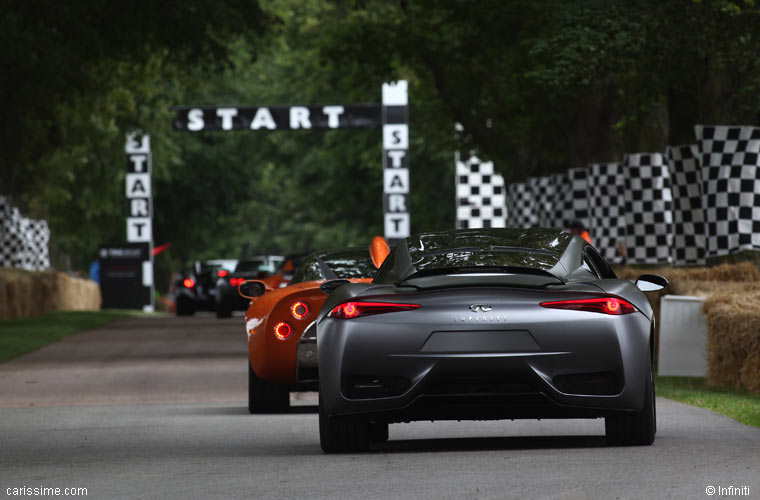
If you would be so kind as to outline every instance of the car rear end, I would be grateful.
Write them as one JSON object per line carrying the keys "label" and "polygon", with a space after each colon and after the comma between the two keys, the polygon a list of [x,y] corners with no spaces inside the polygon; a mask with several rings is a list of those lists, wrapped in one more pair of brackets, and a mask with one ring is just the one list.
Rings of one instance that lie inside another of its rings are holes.
{"label": "car rear end", "polygon": [[318,345],[324,409],[329,415],[360,415],[389,422],[436,419],[467,419],[597,417],[642,409],[646,375],[650,369],[650,317],[625,300],[604,294],[592,287],[547,289],[481,287],[461,289],[437,290],[355,298],[336,307],[318,324]]}

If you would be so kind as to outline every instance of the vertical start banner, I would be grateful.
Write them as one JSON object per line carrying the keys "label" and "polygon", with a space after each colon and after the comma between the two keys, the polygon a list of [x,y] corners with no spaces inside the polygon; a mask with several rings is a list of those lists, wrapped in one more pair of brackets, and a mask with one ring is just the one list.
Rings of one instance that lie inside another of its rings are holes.
{"label": "vertical start banner", "polygon": [[154,310],[153,253],[152,218],[153,212],[153,205],[151,181],[152,161],[149,135],[127,134],[125,146],[127,161],[126,186],[127,210],[127,242],[145,244],[148,249],[147,255],[142,264],[142,286],[148,288],[150,292],[143,306],[143,311],[150,312]]}
{"label": "vertical start banner", "polygon": [[410,235],[409,192],[410,181],[408,163],[409,138],[408,125],[408,83],[402,80],[392,83],[385,83],[382,87],[382,110],[384,186],[384,230],[385,236],[391,246],[400,240]]}

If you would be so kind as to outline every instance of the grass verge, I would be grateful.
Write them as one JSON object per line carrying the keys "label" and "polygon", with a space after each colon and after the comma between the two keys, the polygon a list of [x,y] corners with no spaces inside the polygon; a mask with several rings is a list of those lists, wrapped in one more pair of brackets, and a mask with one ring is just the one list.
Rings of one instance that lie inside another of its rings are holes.
{"label": "grass verge", "polygon": [[708,385],[704,378],[696,377],[675,377],[657,376],[656,389],[657,395],[684,403],[712,410],[748,425],[760,427],[760,396],[741,389],[731,389],[712,386]]}
{"label": "grass verge", "polygon": [[60,340],[69,335],[102,326],[118,319],[140,315],[144,314],[136,311],[118,310],[102,310],[100,311],[55,311],[44,315],[20,319],[0,321],[0,363],[30,351]]}

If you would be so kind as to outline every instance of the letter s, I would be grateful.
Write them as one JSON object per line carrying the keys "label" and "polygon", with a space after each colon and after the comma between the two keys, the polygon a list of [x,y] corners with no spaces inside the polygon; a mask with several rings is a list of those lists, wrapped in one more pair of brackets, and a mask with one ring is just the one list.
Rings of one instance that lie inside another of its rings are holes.
{"label": "letter s", "polygon": [[199,131],[204,129],[205,123],[203,117],[203,110],[198,108],[193,108],[188,113],[188,121],[187,126],[188,130],[193,131]]}

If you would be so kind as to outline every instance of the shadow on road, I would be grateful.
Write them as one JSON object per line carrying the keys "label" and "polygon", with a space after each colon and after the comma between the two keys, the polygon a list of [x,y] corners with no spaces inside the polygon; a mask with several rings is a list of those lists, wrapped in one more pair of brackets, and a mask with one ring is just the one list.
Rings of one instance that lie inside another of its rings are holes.
{"label": "shadow on road", "polygon": [[181,408],[173,409],[172,413],[176,414],[191,415],[220,416],[224,416],[237,415],[249,417],[255,416],[262,417],[281,415],[298,414],[318,414],[318,406],[314,405],[292,405],[288,413],[275,414],[277,413],[252,415],[251,416],[246,405],[235,406],[223,405],[221,406],[197,406],[186,408]]}
{"label": "shadow on road", "polygon": [[492,451],[515,450],[548,449],[589,448],[607,447],[604,436],[592,435],[594,436],[539,436],[501,437],[428,439],[392,440],[385,443],[373,444],[371,448],[372,452],[387,453],[450,452],[455,451]]}

